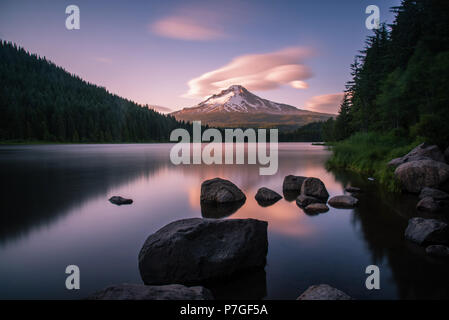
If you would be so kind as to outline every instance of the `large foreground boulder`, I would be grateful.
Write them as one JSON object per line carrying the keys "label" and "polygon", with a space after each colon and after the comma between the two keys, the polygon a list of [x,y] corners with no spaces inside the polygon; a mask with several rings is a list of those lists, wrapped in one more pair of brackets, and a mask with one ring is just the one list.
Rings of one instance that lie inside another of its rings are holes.
{"label": "large foreground boulder", "polygon": [[354,197],[347,195],[339,195],[341,196],[336,196],[331,198],[328,202],[332,207],[337,208],[352,208],[356,206],[358,202],[358,199]]}
{"label": "large foreground boulder", "polygon": [[270,189],[263,187],[259,189],[258,188],[257,194],[256,192],[255,198],[258,203],[263,206],[267,206],[275,203],[281,199],[283,197],[276,192]]}
{"label": "large foreground boulder", "polygon": [[150,286],[139,284],[125,284],[113,285],[94,293],[87,298],[89,300],[212,300],[213,296],[209,290],[201,286],[189,287],[177,284],[158,286]]}
{"label": "large foreground boulder", "polygon": [[391,160],[388,164],[389,166],[396,167],[408,162],[423,160],[432,160],[440,162],[445,162],[445,158],[438,146],[434,145],[428,145],[424,143],[418,146],[411,151],[406,155],[402,157]]}
{"label": "large foreground boulder", "polygon": [[219,178],[215,178],[213,179],[204,181],[201,186],[201,192],[200,199],[201,201],[219,203],[228,203],[232,202],[245,201],[246,197],[244,193],[234,184],[230,181]]}
{"label": "large foreground boulder", "polygon": [[319,285],[315,285],[311,286],[303,293],[296,300],[353,300],[350,296],[343,292],[326,284]]}
{"label": "large foreground boulder", "polygon": [[425,219],[420,217],[416,217],[410,219],[407,227],[405,231],[405,235],[406,239],[421,245],[436,244],[444,244],[448,243],[449,237],[449,230],[448,225],[444,222],[438,220],[432,219]]}
{"label": "large foreground boulder", "polygon": [[304,181],[301,188],[301,194],[317,198],[323,201],[327,201],[328,197],[329,199],[329,194],[324,184],[320,179],[311,177],[304,180]]}
{"label": "large foreground boulder", "polygon": [[261,268],[265,266],[268,247],[267,234],[267,222],[253,219],[236,219],[222,220],[194,218],[172,222],[147,238],[139,254],[139,268],[141,276],[145,284],[163,284],[178,283],[187,285],[201,283],[205,281],[220,278],[225,278],[241,271]]}
{"label": "large foreground boulder", "polygon": [[449,165],[445,164],[445,163],[432,160],[422,160],[418,161],[414,161],[405,163],[396,168],[394,175],[400,182],[406,191],[414,193],[419,193],[425,187],[437,188],[445,183],[449,178]]}
{"label": "large foreground boulder", "polygon": [[306,177],[290,175],[284,178],[283,185],[283,192],[300,192],[303,182],[308,178]]}

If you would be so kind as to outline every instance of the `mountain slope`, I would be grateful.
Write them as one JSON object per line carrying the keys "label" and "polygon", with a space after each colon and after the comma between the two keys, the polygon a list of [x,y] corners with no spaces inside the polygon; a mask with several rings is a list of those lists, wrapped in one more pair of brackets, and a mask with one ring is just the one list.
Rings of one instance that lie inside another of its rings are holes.
{"label": "mountain slope", "polygon": [[168,141],[170,133],[173,129],[183,127],[188,128],[187,124],[180,123],[170,116],[163,115],[153,110],[112,94],[103,88],[86,82],[76,76],[69,73],[45,59],[31,54],[11,43],[0,41],[0,140],[28,141],[87,142],[123,142]]}
{"label": "mountain slope", "polygon": [[261,98],[255,95],[242,86],[238,85],[234,85],[212,96],[195,106],[171,113],[176,119],[190,122],[195,120],[199,120],[211,126],[226,127],[276,127],[282,129],[293,129],[312,122],[324,121],[335,115],[318,113],[299,109],[289,105],[277,103]]}

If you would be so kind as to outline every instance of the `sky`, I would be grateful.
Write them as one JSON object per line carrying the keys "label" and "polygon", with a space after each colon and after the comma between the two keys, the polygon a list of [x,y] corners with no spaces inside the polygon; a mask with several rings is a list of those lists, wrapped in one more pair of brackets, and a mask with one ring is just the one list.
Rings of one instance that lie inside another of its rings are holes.
{"label": "sky", "polygon": [[[181,1],[171,0],[157,1],[73,0],[69,1],[57,0],[0,0],[0,39],[14,42],[31,52],[43,56],[72,73],[111,92],[139,103],[165,107],[173,111],[193,106],[211,95],[234,84],[240,84],[260,97],[314,111],[336,113],[346,81],[350,79],[350,65],[363,46],[367,36],[373,33],[365,27],[367,5],[377,5],[380,9],[380,22],[392,23],[394,16],[388,9],[399,4],[401,0],[324,0],[302,1],[271,0]],[[66,29],[66,8],[70,5],[78,5],[80,12],[80,30]]]}

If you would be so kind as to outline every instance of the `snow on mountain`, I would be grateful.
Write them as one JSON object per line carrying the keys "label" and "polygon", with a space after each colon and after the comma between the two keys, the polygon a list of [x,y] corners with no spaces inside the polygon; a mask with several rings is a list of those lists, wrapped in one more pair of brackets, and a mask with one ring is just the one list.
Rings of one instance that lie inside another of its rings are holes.
{"label": "snow on mountain", "polygon": [[216,112],[232,112],[255,113],[273,113],[277,114],[282,113],[289,113],[299,111],[297,108],[282,104],[275,103],[257,96],[248,91],[247,89],[239,85],[234,85],[210,97],[192,108],[183,109],[186,110],[191,109],[192,111],[205,113]]}

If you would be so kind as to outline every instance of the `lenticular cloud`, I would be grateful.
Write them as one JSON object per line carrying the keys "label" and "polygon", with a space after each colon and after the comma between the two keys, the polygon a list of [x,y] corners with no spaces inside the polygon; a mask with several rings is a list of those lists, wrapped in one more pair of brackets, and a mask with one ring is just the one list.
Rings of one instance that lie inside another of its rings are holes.
{"label": "lenticular cloud", "polygon": [[289,85],[297,89],[304,89],[308,88],[308,84],[304,81],[312,77],[312,73],[309,67],[304,65],[303,61],[312,54],[311,49],[297,47],[293,47],[270,53],[245,55],[234,58],[231,62],[224,66],[215,70],[206,73],[188,82],[189,90],[184,97],[201,98],[211,95],[234,84],[242,85],[248,89],[258,91],[274,89],[282,85]]}

